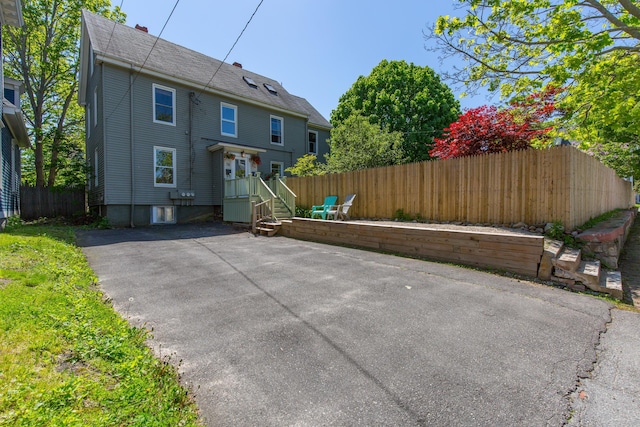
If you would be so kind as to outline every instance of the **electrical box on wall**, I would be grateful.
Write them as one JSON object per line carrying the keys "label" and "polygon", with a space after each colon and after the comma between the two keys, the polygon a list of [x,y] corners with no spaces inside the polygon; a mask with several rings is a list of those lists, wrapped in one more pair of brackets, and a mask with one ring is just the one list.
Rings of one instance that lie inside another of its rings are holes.
{"label": "electrical box on wall", "polygon": [[179,190],[177,191],[171,191],[169,195],[170,199],[175,200],[193,200],[195,197],[195,191],[191,190]]}

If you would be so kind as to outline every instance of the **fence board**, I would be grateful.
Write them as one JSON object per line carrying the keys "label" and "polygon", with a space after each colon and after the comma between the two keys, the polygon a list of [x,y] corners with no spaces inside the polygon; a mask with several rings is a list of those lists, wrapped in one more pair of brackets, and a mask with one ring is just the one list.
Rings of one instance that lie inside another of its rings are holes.
{"label": "fence board", "polygon": [[522,221],[528,224],[541,224],[558,220],[569,228],[574,228],[600,214],[613,209],[633,206],[634,196],[631,184],[616,176],[615,172],[592,157],[570,146],[565,146],[542,150],[529,150],[386,167],[315,177],[295,177],[287,179],[287,184],[298,196],[297,205],[307,207],[320,203],[328,194],[336,194],[341,201],[347,194],[356,193],[356,198],[350,212],[351,217],[374,218],[391,218],[398,209],[412,215],[420,214],[423,218],[438,221],[467,221],[473,223],[508,224]]}
{"label": "fence board", "polygon": [[20,186],[20,206],[21,210],[20,215],[23,220],[33,220],[44,217],[50,218],[62,216],[69,217],[87,212],[85,188],[51,189],[47,187]]}

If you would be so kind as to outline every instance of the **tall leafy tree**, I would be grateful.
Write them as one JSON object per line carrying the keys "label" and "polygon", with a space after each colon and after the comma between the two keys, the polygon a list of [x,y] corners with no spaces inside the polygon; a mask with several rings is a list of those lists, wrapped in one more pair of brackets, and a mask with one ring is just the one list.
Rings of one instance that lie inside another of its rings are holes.
{"label": "tall leafy tree", "polygon": [[621,177],[633,176],[640,179],[640,72],[640,55],[617,52],[599,60],[570,92],[563,102],[568,114],[575,119],[573,125],[566,128],[572,140],[582,141],[580,147],[594,155],[607,165],[616,170]]}
{"label": "tall leafy tree", "polygon": [[357,114],[352,114],[331,130],[330,151],[326,158],[325,170],[331,173],[346,172],[355,170],[400,164],[405,156],[402,147],[402,134],[398,132],[390,132],[376,124],[371,124],[367,118]]}
{"label": "tall leafy tree", "polygon": [[444,77],[451,81],[466,85],[471,91],[482,85],[494,91],[500,91],[503,97],[511,98],[542,90],[546,87],[565,87],[564,96],[559,99],[559,105],[564,115],[559,131],[581,140],[581,147],[593,153],[625,177],[632,168],[639,174],[638,155],[638,112],[640,108],[640,79],[637,75],[640,55],[640,0],[455,0],[464,11],[461,17],[440,16],[426,37],[429,41],[435,40],[435,48],[444,56],[461,56],[468,64],[462,68],[455,68]]}
{"label": "tall leafy tree", "polygon": [[418,66],[404,61],[392,61],[382,60],[368,76],[360,76],[352,86],[340,99],[337,107],[331,114],[332,125],[336,127],[344,123],[354,114],[364,116],[372,123],[390,132],[400,132],[402,136],[402,147],[405,156],[404,161],[420,161],[430,158],[428,153],[433,143],[433,138],[441,136],[444,128],[457,119],[460,112],[459,103],[448,86],[441,81],[439,77],[431,68]]}
{"label": "tall leafy tree", "polygon": [[78,90],[79,52],[81,10],[86,9],[122,22],[124,15],[117,7],[112,10],[110,0],[22,0],[25,25],[21,28],[5,28],[3,57],[5,62],[5,74],[24,82],[25,95],[22,105],[31,133],[32,146],[25,153],[25,176],[39,186],[47,186],[84,182],[84,113],[74,100]]}
{"label": "tall leafy tree", "polygon": [[462,56],[468,65],[462,69],[458,68],[446,75],[447,78],[470,85],[477,84],[487,85],[492,90],[501,89],[504,95],[516,93],[529,93],[547,85],[564,86],[582,78],[583,73],[590,70],[601,58],[614,52],[640,53],[640,0],[454,0],[467,11],[465,17],[440,16],[425,38],[435,40],[437,49],[445,57],[449,55]]}

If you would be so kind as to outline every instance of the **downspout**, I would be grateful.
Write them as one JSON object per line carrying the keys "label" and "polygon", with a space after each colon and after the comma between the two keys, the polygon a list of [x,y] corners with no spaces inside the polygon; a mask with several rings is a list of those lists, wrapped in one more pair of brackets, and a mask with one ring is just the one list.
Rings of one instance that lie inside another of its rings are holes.
{"label": "downspout", "polygon": [[102,125],[103,132],[102,153],[103,169],[102,167],[103,179],[98,183],[102,184],[102,200],[99,200],[99,215],[102,216],[102,207],[107,206],[108,198],[108,189],[107,178],[108,174],[107,143],[108,134],[107,133],[107,118],[105,112],[106,101],[105,90],[105,86],[104,67],[102,62],[100,66],[101,79],[100,77],[101,91],[101,95],[100,99],[101,103],[101,109],[103,117],[103,127]]}
{"label": "downspout", "polygon": [[135,198],[135,178],[134,163],[135,165],[134,156],[134,117],[133,115],[134,111],[133,104],[134,100],[133,87],[134,80],[133,75],[133,65],[130,71],[130,107],[129,111],[130,115],[130,160],[131,162],[130,167],[131,187],[130,222],[130,227],[135,228],[134,220]]}
{"label": "downspout", "polygon": [[188,122],[189,130],[188,128],[189,136],[189,189],[193,191],[193,185],[192,183],[193,175],[194,151],[192,134],[193,128],[193,104],[195,101],[194,99],[195,93],[190,91],[189,96],[189,124]]}

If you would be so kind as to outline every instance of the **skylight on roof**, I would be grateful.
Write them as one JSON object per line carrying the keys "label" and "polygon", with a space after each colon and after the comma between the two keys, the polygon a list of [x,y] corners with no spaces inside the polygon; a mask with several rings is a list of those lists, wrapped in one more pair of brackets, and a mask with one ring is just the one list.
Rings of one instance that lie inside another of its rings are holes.
{"label": "skylight on roof", "polygon": [[277,91],[272,85],[268,83],[264,83],[264,87],[271,93],[275,95],[277,95]]}
{"label": "skylight on roof", "polygon": [[259,87],[257,85],[252,78],[245,76],[243,76],[244,81],[250,86],[255,88]]}

